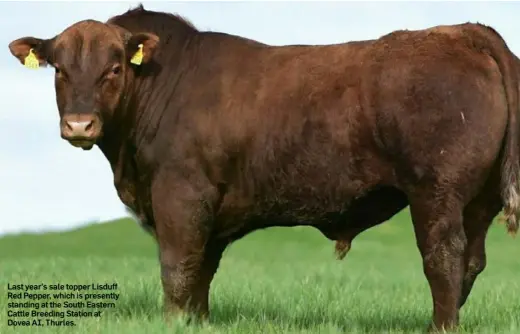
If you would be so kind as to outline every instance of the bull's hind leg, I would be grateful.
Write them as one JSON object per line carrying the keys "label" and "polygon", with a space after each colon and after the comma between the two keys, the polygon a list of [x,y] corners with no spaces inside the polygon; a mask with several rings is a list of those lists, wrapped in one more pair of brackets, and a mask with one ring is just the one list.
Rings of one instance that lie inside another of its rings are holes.
{"label": "bull's hind leg", "polygon": [[491,189],[482,191],[467,207],[464,213],[464,227],[468,243],[465,255],[465,273],[463,281],[462,292],[459,304],[459,309],[464,305],[470,293],[475,281],[478,276],[485,268],[486,264],[485,241],[488,230],[494,218],[499,212],[502,206],[501,200],[498,193],[491,192]]}
{"label": "bull's hind leg", "polygon": [[[423,259],[423,266],[425,275],[429,283],[433,300],[433,322],[430,330],[449,330],[455,327],[457,323],[459,303],[464,272],[464,254],[466,247],[466,238],[463,226],[463,203],[453,193],[424,192],[410,196],[410,208],[418,246]],[[439,189],[439,187],[433,187],[429,189]]]}
{"label": "bull's hind leg", "polygon": [[224,251],[227,245],[227,242],[212,239],[206,245],[204,253],[204,257],[199,275],[197,280],[193,286],[191,295],[194,302],[195,308],[199,313],[198,315],[206,319],[209,315],[209,301],[210,285],[217,270]]}

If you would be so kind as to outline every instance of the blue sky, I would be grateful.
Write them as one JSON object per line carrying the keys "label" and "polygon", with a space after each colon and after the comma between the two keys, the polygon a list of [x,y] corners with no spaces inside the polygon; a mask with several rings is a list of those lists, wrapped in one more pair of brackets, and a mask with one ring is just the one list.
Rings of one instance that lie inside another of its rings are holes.
{"label": "blue sky", "polygon": [[[134,6],[138,2],[0,2],[0,44],[4,46],[0,51],[0,162],[0,234],[24,231],[43,231],[72,228],[88,222],[106,220],[127,215],[114,189],[112,174],[107,162],[97,148],[87,152],[74,148],[59,137],[58,117],[53,84],[53,72],[51,68],[34,71],[26,69],[9,53],[7,46],[10,41],[28,35],[44,38],[52,37],[74,22],[84,19],[95,19],[103,21]],[[441,24],[454,24],[468,21],[485,23],[494,27],[506,40],[513,52],[520,56],[520,23],[515,23],[520,12],[520,3],[474,2],[358,2],[183,2],[143,2],[145,8],[180,13],[202,30],[223,31],[277,45],[290,44],[323,44],[378,37],[396,29],[419,29]]]}

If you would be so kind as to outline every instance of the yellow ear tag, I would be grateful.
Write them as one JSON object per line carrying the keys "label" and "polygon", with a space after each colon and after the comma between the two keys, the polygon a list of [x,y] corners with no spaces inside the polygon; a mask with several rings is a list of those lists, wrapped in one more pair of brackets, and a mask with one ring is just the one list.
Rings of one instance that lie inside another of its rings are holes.
{"label": "yellow ear tag", "polygon": [[130,61],[130,62],[134,64],[139,65],[142,63],[143,57],[143,44],[139,44],[138,47],[139,48],[138,50],[134,55]]}
{"label": "yellow ear tag", "polygon": [[31,49],[30,48],[29,53],[24,60],[24,66],[31,69],[38,69],[39,67],[39,61],[33,51],[33,49]]}

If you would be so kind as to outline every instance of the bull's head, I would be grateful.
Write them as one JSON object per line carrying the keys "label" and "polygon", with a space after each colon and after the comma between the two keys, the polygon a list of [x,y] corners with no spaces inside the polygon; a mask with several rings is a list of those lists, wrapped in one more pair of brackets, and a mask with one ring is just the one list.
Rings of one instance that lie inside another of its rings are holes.
{"label": "bull's head", "polygon": [[133,34],[118,26],[91,20],[86,20],[74,24],[52,39],[41,39],[33,37],[25,37],[15,40],[9,44],[10,51],[21,63],[30,68],[36,68],[49,65],[55,68],[55,85],[57,104],[59,112],[61,137],[74,146],[89,150],[102,135],[104,126],[111,118],[121,102],[132,76],[133,66],[143,66],[150,60],[159,40],[156,35],[148,33]]}

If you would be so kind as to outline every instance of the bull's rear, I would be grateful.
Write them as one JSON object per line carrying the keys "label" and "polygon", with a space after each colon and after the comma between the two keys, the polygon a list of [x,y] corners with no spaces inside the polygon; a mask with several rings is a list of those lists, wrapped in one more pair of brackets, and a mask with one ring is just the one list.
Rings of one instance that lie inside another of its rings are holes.
{"label": "bull's rear", "polygon": [[369,53],[368,59],[377,59],[366,75],[369,81],[364,92],[369,95],[370,109],[378,121],[375,125],[382,144],[382,152],[389,157],[396,172],[396,187],[405,192],[409,203],[419,248],[423,257],[425,274],[431,286],[434,305],[434,325],[439,328],[453,326],[458,320],[458,311],[465,302],[477,276],[485,267],[484,239],[492,220],[504,204],[509,231],[514,232],[519,228],[515,218],[518,213],[518,126],[516,120],[518,109],[517,77],[514,68],[514,58],[499,36],[487,28],[479,25],[467,25],[455,27],[444,27],[418,32],[402,32],[389,35],[376,42],[373,51]]}

